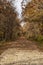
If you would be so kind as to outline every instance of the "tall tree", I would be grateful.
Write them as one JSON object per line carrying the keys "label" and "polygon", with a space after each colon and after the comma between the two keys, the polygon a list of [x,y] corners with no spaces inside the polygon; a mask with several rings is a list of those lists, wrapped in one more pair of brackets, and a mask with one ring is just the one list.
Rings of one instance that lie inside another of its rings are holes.
{"label": "tall tree", "polygon": [[0,0],[0,23],[1,21],[0,28],[0,40],[1,38],[2,31],[3,33],[2,37],[7,40],[13,39],[12,38],[13,32],[13,28],[15,28],[14,31],[18,28],[20,27],[18,26],[19,24],[17,21],[17,15],[15,11],[15,9],[9,1],[5,0]]}
{"label": "tall tree", "polygon": [[[29,25],[27,31],[26,29],[26,33],[28,30],[28,34],[31,33],[32,33],[32,37],[33,36],[36,35],[35,36],[39,35],[43,36],[43,0],[32,0],[32,1],[28,3],[26,7],[23,11],[23,17],[25,22],[28,22]],[[27,36],[28,36],[28,35],[27,34]],[[34,36],[34,38],[35,38],[35,37]],[[34,35],[33,35],[33,34],[34,34]]]}

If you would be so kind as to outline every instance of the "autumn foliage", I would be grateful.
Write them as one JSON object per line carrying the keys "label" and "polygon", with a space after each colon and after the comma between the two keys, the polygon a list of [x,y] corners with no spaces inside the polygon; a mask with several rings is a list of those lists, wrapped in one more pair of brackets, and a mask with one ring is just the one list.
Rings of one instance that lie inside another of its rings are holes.
{"label": "autumn foliage", "polygon": [[18,34],[20,29],[19,28],[20,25],[18,23],[19,20],[17,19],[17,15],[15,11],[15,9],[12,5],[12,3],[7,1],[8,0],[0,0],[0,41],[3,40],[11,40],[17,38],[17,34]]}
{"label": "autumn foliage", "polygon": [[25,19],[23,19],[26,23],[26,25],[24,25],[25,30],[24,31],[25,35],[29,40],[29,38],[34,39],[38,41],[42,41],[43,39],[43,0],[33,0],[27,4],[26,8],[23,9],[23,18]]}

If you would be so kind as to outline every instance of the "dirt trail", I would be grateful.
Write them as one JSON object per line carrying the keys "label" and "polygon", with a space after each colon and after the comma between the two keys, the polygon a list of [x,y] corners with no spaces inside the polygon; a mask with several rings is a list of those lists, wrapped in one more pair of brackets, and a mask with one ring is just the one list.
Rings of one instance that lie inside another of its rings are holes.
{"label": "dirt trail", "polygon": [[21,37],[17,40],[12,42],[2,43],[4,44],[0,45],[0,52],[1,50],[0,54],[4,51],[9,48],[17,48],[30,50],[38,50],[38,48],[35,42],[29,41],[25,39],[27,38],[23,37]]}
{"label": "dirt trail", "polygon": [[8,42],[2,45],[0,45],[0,51],[1,49],[4,50],[10,48],[15,48],[26,49],[29,50],[27,49],[32,50],[36,50],[37,49],[38,51],[38,48],[36,44],[36,42],[34,42],[26,40],[26,38],[25,37],[21,37],[17,40],[12,42]]}
{"label": "dirt trail", "polygon": [[4,46],[0,46],[0,52],[2,50],[3,53],[1,53],[0,58],[0,65],[43,65],[43,52],[40,52],[36,44],[36,43],[26,40],[24,37],[22,37],[20,38],[14,42],[10,42],[5,44],[2,45]]}
{"label": "dirt trail", "polygon": [[23,50],[12,48],[11,48],[7,50],[1,54],[0,59],[0,65],[43,65],[43,52],[40,52],[36,50],[31,51],[33,50]]}

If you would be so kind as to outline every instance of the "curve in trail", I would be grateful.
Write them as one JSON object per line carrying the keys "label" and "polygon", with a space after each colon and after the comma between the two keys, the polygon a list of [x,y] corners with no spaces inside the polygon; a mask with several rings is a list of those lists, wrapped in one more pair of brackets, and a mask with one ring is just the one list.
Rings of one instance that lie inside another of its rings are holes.
{"label": "curve in trail", "polygon": [[3,45],[0,45],[0,54],[6,50],[6,49],[11,48],[17,48],[23,50],[39,50],[37,45],[36,42],[34,42],[26,40],[26,38],[25,37],[21,37],[17,40],[12,42],[3,43]]}
{"label": "curve in trail", "polygon": [[[26,38],[23,37],[21,37],[17,40],[15,42],[9,42],[10,43],[4,44],[1,49],[4,49],[4,52],[0,55],[0,65],[29,65],[30,64],[30,65],[43,65],[43,52],[40,52],[38,51],[36,44],[30,41],[26,40]],[[26,50],[25,48],[27,48]],[[6,49],[8,49],[6,50]],[[35,48],[36,47],[36,48]],[[5,49],[4,48],[5,48]]]}

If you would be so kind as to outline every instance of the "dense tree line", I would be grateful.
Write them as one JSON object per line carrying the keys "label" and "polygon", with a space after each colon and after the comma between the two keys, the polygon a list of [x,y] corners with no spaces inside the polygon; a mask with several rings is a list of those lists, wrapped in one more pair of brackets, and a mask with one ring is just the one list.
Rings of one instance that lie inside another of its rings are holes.
{"label": "dense tree line", "polygon": [[15,36],[17,39],[17,33],[19,33],[20,29],[19,28],[20,26],[18,22],[19,20],[17,18],[17,13],[16,15],[15,9],[12,5],[12,3],[6,0],[0,0],[0,41],[3,40],[10,40],[15,39]]}
{"label": "dense tree line", "polygon": [[29,39],[30,38],[40,41],[41,40],[42,42],[43,38],[43,0],[33,0],[26,5],[26,8],[23,9],[23,18],[25,19],[23,19],[26,23],[26,25],[24,26],[26,30],[24,32],[25,36]]}

